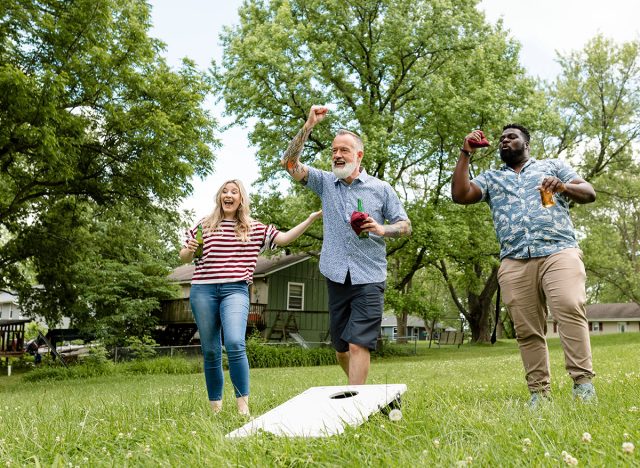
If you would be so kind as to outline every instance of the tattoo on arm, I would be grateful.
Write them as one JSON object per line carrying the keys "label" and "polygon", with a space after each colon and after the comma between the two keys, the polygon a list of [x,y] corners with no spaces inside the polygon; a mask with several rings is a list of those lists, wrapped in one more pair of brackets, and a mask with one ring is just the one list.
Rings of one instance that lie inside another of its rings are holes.
{"label": "tattoo on arm", "polygon": [[396,223],[392,225],[385,226],[385,237],[399,238],[402,237],[407,236],[411,234],[411,224],[410,220],[404,220]]}
{"label": "tattoo on arm", "polygon": [[289,145],[282,158],[282,164],[290,174],[295,177],[294,174],[299,174],[304,172],[303,167],[299,161],[300,156],[304,147],[304,145],[311,133],[311,129],[307,129],[304,125],[301,130],[298,132]]}

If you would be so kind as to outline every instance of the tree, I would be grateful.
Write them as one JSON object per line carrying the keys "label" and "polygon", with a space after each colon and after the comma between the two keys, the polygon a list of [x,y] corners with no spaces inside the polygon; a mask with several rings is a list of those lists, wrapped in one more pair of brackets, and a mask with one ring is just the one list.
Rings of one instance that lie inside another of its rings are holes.
{"label": "tree", "polygon": [[598,195],[596,204],[582,207],[576,206],[574,210],[574,221],[582,239],[581,245],[585,253],[585,265],[589,273],[588,283],[591,300],[618,302],[632,301],[640,303],[640,262],[638,244],[640,237],[640,186],[636,180],[640,169],[634,146],[638,144],[640,133],[640,40],[617,44],[599,35],[588,42],[584,49],[560,57],[561,73],[551,89],[552,102],[560,119],[557,131],[548,133],[546,141],[547,152],[553,156],[563,156],[574,162],[583,178],[592,183]]}
{"label": "tree", "polygon": [[[21,305],[33,315],[44,317],[50,324],[58,323],[63,316],[71,317],[73,325],[99,338],[106,344],[123,344],[128,337],[150,335],[155,323],[153,312],[159,308],[162,300],[176,297],[177,291],[167,281],[169,266],[177,256],[177,246],[169,244],[165,239],[172,239],[178,230],[177,215],[175,222],[168,222],[164,213],[137,212],[134,208],[124,205],[108,208],[98,208],[87,203],[74,206],[73,228],[65,223],[65,215],[72,210],[68,205],[61,206],[59,212],[51,213],[31,228],[31,233],[41,233],[43,237],[32,242],[38,249],[63,248],[54,256],[37,253],[31,260],[37,282],[44,286],[35,288],[27,284],[19,291]],[[55,239],[49,243],[54,226],[58,227],[66,242]]]}
{"label": "tree", "polygon": [[614,178],[600,177],[597,182],[598,192],[598,206],[592,210],[584,210],[581,214],[580,223],[588,235],[581,244],[585,257],[585,265],[589,274],[590,296],[591,302],[626,302],[630,301],[640,304],[640,183],[637,176],[640,167],[635,166],[631,173],[619,174]]}
{"label": "tree", "polygon": [[[324,1],[292,0],[267,2],[247,1],[239,11],[240,24],[223,34],[224,56],[221,70],[213,66],[218,88],[225,100],[227,112],[244,124],[252,117],[258,121],[249,136],[255,146],[264,184],[283,177],[278,157],[301,126],[311,105],[329,102],[337,104],[337,112],[311,134],[302,162],[319,167],[328,167],[327,149],[337,125],[360,132],[365,141],[364,167],[371,174],[388,181],[403,196],[413,224],[412,238],[389,242],[387,255],[401,259],[389,264],[398,271],[390,273],[390,288],[405,292],[416,272],[432,264],[449,280],[451,294],[470,321],[476,341],[488,341],[490,297],[497,286],[494,270],[499,250],[494,236],[488,238],[483,231],[483,241],[493,239],[493,247],[482,250],[483,257],[450,248],[451,233],[460,238],[457,247],[467,251],[477,233],[468,229],[466,245],[459,233],[451,232],[447,223],[472,225],[465,219],[474,209],[452,208],[448,195],[450,177],[462,138],[471,128],[496,129],[518,114],[524,122],[538,124],[545,102],[517,62],[518,48],[500,28],[487,25],[474,0],[452,2],[379,0]],[[491,166],[493,160],[482,156],[474,161],[477,170]],[[304,196],[295,188],[295,196]],[[488,210],[480,212],[488,219]]]}
{"label": "tree", "polygon": [[[110,271],[117,276],[130,268],[148,277],[133,255],[108,266],[100,261],[110,255],[109,239],[96,234],[107,225],[127,224],[132,245],[141,240],[133,222],[157,241],[159,236],[144,229],[146,223],[175,225],[175,214],[179,201],[191,191],[190,176],[208,174],[213,170],[216,125],[204,107],[204,101],[211,89],[210,83],[191,61],[185,60],[179,70],[171,70],[160,55],[163,44],[149,37],[150,19],[149,5],[141,0],[65,1],[6,0],[0,6],[0,181],[0,223],[3,232],[0,248],[0,289],[22,290],[27,306],[53,319],[63,312],[79,312],[86,305],[74,301],[88,292],[80,292],[79,272],[93,263],[94,269],[86,268],[86,277],[96,280]],[[152,262],[157,267],[166,265],[158,255]],[[163,239],[165,246],[172,244],[175,233]],[[26,293],[37,282],[44,288]],[[131,272],[130,281],[143,280]],[[90,244],[100,237],[102,245]]]}

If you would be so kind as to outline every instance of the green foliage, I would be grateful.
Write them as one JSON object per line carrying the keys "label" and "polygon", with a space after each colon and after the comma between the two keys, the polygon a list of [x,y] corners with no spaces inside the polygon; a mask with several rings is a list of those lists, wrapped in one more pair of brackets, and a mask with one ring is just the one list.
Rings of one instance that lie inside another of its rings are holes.
{"label": "green foliage", "polygon": [[126,344],[130,351],[132,359],[137,360],[146,360],[156,356],[157,352],[154,348],[159,345],[149,336],[146,335],[141,338],[135,337],[131,337],[127,338]]}
{"label": "green foliage", "polygon": [[202,364],[200,360],[177,357],[160,357],[144,360],[138,360],[115,364],[107,359],[102,349],[84,358],[81,363],[72,365],[67,368],[59,366],[52,367],[43,365],[23,375],[23,380],[30,382],[46,380],[64,380],[81,379],[102,376],[133,375],[170,375],[202,373]]}
{"label": "green foliage", "polygon": [[335,364],[336,361],[335,352],[332,348],[317,348],[305,349],[301,348],[296,345],[280,345],[276,346],[266,344],[259,339],[255,339],[249,338],[246,343],[247,356],[250,368],[291,367],[328,365]]}
{"label": "green foliage", "polygon": [[199,373],[203,372],[202,361],[198,359],[190,359],[179,357],[155,357],[157,358],[142,360],[137,360],[117,365],[121,366],[120,373],[133,374],[158,375],[163,374],[174,375]]}
{"label": "green foliage", "polygon": [[[180,221],[176,212],[180,200],[191,192],[190,177],[209,174],[213,171],[216,124],[203,105],[212,87],[205,75],[186,59],[178,70],[171,70],[161,56],[163,44],[147,35],[151,27],[149,4],[136,0],[49,2],[6,0],[0,8],[0,144],[0,225],[3,231],[0,246],[0,288],[19,291],[23,312],[43,315],[51,327],[64,315],[72,317],[76,326],[102,331],[102,335],[117,335],[119,340],[136,334],[145,335],[153,324],[145,318],[170,293],[163,281],[178,243],[176,235]],[[42,285],[42,289],[32,290],[34,284]]]}
{"label": "green foliage", "polygon": [[[498,250],[487,209],[453,207],[449,199],[449,182],[463,137],[473,128],[481,128],[494,140],[507,121],[518,120],[535,128],[541,127],[547,102],[534,81],[526,77],[518,61],[518,47],[501,28],[488,25],[474,0],[454,2],[414,1],[342,2],[336,1],[292,0],[283,2],[247,1],[240,9],[240,24],[223,33],[224,57],[221,67],[214,67],[214,78],[230,113],[242,124],[254,118],[257,122],[249,137],[258,150],[257,155],[263,182],[276,192],[278,178],[284,176],[277,157],[304,122],[311,104],[336,103],[337,111],[315,128],[301,158],[304,163],[327,169],[329,160],[328,147],[337,127],[349,128],[362,134],[365,144],[364,166],[369,173],[387,181],[401,194],[413,225],[412,237],[388,241],[388,256],[391,261],[389,288],[407,294],[416,272],[427,267],[440,274],[459,313],[466,315],[478,341],[488,340],[490,298],[496,287],[495,272]],[[259,196],[265,200],[258,208],[259,217],[286,226],[319,203],[313,195],[296,185],[291,189],[292,201],[264,190]],[[474,174],[497,164],[491,152],[495,146],[473,158]],[[305,239],[304,250],[318,250],[319,242]]]}
{"label": "green foliage", "polygon": [[558,58],[563,71],[551,88],[552,104],[560,118],[554,132],[549,132],[546,138],[547,154],[566,157],[579,169],[579,175],[593,184],[598,197],[595,204],[575,207],[573,211],[574,222],[578,230],[588,272],[588,284],[589,300],[595,302],[640,302],[640,256],[638,248],[640,236],[640,186],[636,178],[640,170],[634,145],[638,145],[640,133],[640,40],[619,44],[599,35],[588,42],[583,50],[572,52]]}
{"label": "green foliage", "polygon": [[41,323],[33,321],[26,324],[25,331],[25,341],[29,341],[35,339],[40,332],[44,337],[48,330],[46,326]]}
{"label": "green foliage", "polygon": [[109,359],[107,349],[102,345],[91,346],[88,354],[82,360],[83,367],[85,367],[91,371],[95,371],[97,375],[101,375],[103,373],[108,373],[113,364]]}
{"label": "green foliage", "polygon": [[594,302],[633,302],[640,303],[640,182],[636,174],[640,172],[640,167],[635,164],[629,173],[620,173],[615,176],[601,176],[598,180],[598,203],[592,210],[587,207],[577,211],[586,237],[581,243],[584,254],[585,266],[588,272],[590,300]]}
{"label": "green foliage", "polygon": [[387,337],[381,337],[383,338],[378,340],[377,349],[371,352],[371,356],[373,359],[378,358],[385,358],[416,355],[415,344],[410,342],[409,344],[401,345],[391,343]]}

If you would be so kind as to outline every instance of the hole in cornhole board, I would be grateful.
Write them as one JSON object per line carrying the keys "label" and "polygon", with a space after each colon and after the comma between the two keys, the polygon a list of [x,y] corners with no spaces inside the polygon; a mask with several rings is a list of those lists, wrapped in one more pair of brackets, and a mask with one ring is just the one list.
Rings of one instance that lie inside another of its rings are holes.
{"label": "hole in cornhole board", "polygon": [[329,398],[332,399],[339,399],[350,398],[355,396],[359,393],[355,391],[346,391],[344,392],[340,392],[330,396]]}

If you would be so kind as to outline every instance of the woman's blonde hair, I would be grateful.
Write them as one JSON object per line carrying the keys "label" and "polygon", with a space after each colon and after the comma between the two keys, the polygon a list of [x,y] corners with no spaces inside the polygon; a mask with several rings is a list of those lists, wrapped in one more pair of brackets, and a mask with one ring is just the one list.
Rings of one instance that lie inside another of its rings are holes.
{"label": "woman's blonde hair", "polygon": [[222,193],[227,184],[232,183],[238,187],[240,194],[240,203],[235,215],[236,222],[235,231],[236,237],[243,242],[249,241],[249,236],[253,219],[250,216],[250,207],[248,195],[241,181],[234,179],[224,182],[217,192],[215,199],[215,204],[213,212],[203,220],[203,228],[214,231],[218,230],[224,217],[222,198]]}

